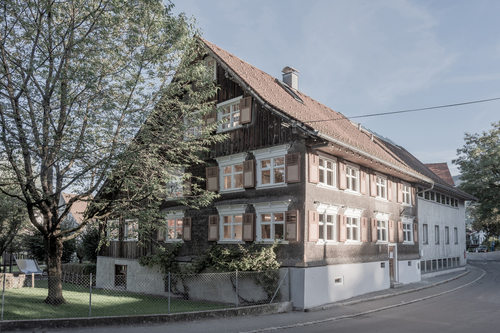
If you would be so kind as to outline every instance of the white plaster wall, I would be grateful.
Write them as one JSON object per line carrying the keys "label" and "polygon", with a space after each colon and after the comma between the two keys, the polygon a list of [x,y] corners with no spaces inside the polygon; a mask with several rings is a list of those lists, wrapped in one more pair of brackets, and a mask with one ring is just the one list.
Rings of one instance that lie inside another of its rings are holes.
{"label": "white plaster wall", "polygon": [[[459,200],[459,207],[457,208],[418,198],[419,243],[421,251],[421,260],[428,260],[444,258],[460,257],[460,265],[465,265],[463,258],[463,253],[465,249],[465,208],[463,200]],[[428,224],[428,244],[423,244],[423,224]],[[440,241],[438,245],[435,244],[435,225],[439,225]],[[450,230],[450,244],[445,244],[445,228],[447,225]],[[454,228],[456,227],[458,231],[458,244],[454,244]]]}
{"label": "white plaster wall", "polygon": [[398,261],[398,282],[405,284],[417,282],[421,280],[420,260],[404,260],[402,261]]}
{"label": "white plaster wall", "polygon": [[[381,262],[372,262],[370,263],[359,263],[353,264],[331,265],[319,267],[303,268],[293,268],[291,277],[292,301],[295,308],[301,309],[314,307],[350,298],[359,295],[375,291],[386,289],[390,287],[389,262],[383,262],[385,267],[381,267]],[[343,278],[343,284],[334,284],[335,279],[340,277]],[[300,288],[304,289],[301,296]]]}

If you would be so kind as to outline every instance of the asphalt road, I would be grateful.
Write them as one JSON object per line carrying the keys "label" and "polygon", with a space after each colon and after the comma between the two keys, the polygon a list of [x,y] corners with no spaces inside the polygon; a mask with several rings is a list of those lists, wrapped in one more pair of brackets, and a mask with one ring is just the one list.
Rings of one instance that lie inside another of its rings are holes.
{"label": "asphalt road", "polygon": [[278,331],[290,333],[301,332],[331,332],[336,331],[353,333],[360,332],[403,332],[407,333],[454,332],[500,332],[500,251],[491,253],[477,253],[468,254],[468,260],[470,273],[453,281],[434,287],[394,297],[347,306],[343,306],[315,312],[299,312],[253,317],[242,317],[184,323],[171,323],[163,325],[95,328],[72,330],[61,330],[57,332],[90,333],[172,332],[180,333],[187,332],[207,333],[216,332],[273,332]]}

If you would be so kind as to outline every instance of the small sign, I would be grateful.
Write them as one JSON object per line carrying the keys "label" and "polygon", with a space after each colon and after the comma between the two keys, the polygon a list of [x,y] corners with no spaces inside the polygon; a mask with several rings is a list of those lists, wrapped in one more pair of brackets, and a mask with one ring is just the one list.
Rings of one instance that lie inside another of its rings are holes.
{"label": "small sign", "polygon": [[394,258],[394,253],[392,252],[389,253],[389,258],[392,259]]}

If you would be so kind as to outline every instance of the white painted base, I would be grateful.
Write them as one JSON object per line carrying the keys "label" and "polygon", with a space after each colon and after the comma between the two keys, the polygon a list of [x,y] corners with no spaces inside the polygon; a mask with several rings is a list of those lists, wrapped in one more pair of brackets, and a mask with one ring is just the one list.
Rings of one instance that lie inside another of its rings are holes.
{"label": "white painted base", "polygon": [[422,274],[422,279],[430,278],[433,277],[437,276],[451,273],[459,271],[463,271],[466,269],[464,265],[463,267],[454,268],[450,269],[441,270],[428,273]]}
{"label": "white painted base", "polygon": [[405,260],[403,261],[398,261],[398,282],[404,284],[412,283],[421,281],[420,260]]}

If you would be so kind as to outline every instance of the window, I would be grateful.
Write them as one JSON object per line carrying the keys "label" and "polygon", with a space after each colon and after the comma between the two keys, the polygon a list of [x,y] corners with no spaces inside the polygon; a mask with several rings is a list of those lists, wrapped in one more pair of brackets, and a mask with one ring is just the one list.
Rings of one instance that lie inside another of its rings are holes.
{"label": "window", "polygon": [[242,241],[243,215],[245,213],[245,209],[246,205],[227,205],[223,206],[217,206],[219,213],[219,242],[238,242]]}
{"label": "window", "polygon": [[213,72],[213,79],[216,80],[216,71],[217,65],[215,61],[212,57],[209,56],[204,59],[204,64],[207,69],[209,72]]}
{"label": "window", "polygon": [[436,245],[439,244],[439,227],[437,224],[435,227],[435,243]]}
{"label": "window", "polygon": [[446,199],[446,204],[449,205],[450,205],[450,197],[447,196]]}
{"label": "window", "polygon": [[335,186],[335,162],[324,158],[319,158],[319,183],[324,185],[331,186]]}
{"label": "window", "polygon": [[138,220],[136,219],[127,219],[125,220],[124,229],[124,240],[127,241],[137,241],[138,239]]}
{"label": "window", "polygon": [[423,197],[423,192],[422,194],[423,188],[419,187],[418,188],[418,195],[419,197]]}
{"label": "window", "polygon": [[435,192],[430,192],[430,200],[433,201],[435,200]]}
{"label": "window", "polygon": [[184,119],[184,123],[186,127],[186,132],[184,136],[184,140],[187,141],[192,140],[197,138],[201,135],[202,129],[202,124],[203,120],[201,116],[200,118],[199,112],[194,112],[188,116],[187,114]]}
{"label": "window", "polygon": [[280,186],[285,186],[285,156],[289,147],[288,145],[283,145],[281,146],[275,146],[267,149],[263,149],[253,152],[256,159],[257,171],[256,176],[257,184],[257,188]]}
{"label": "window", "polygon": [[226,166],[222,168],[223,176],[223,184],[222,189],[226,189],[241,188],[243,187],[243,163],[235,165],[230,166]]}
{"label": "window", "polygon": [[441,202],[441,195],[438,193],[436,193],[436,202],[439,203]]}
{"label": "window", "polygon": [[319,239],[325,241],[325,242],[330,241],[334,241],[336,240],[335,235],[335,227],[336,215],[328,214],[319,214]]}
{"label": "window", "polygon": [[166,183],[166,200],[174,200],[177,198],[183,197],[184,193],[184,182],[183,180],[184,170],[185,169],[181,168],[177,170],[175,170],[170,172],[170,177],[168,181]]}
{"label": "window", "polygon": [[411,185],[404,183],[402,183],[403,199],[403,204],[410,205],[412,204],[411,199]]}
{"label": "window", "polygon": [[426,200],[430,200],[429,199],[430,192],[428,191],[424,193],[424,197]]}
{"label": "window", "polygon": [[378,175],[376,179],[377,193],[377,198],[387,199],[387,179],[383,177],[379,176]]}
{"label": "window", "polygon": [[445,244],[449,244],[449,227],[445,227]]}
{"label": "window", "polygon": [[427,224],[423,224],[422,227],[422,243],[424,244],[428,244],[428,226]]}
{"label": "window", "polygon": [[119,220],[108,220],[107,223],[107,238],[111,241],[118,241],[119,239],[119,228],[120,224]]}
{"label": "window", "polygon": [[359,192],[359,170],[351,166],[346,166],[346,176],[347,180],[346,185],[347,189],[351,191]]}
{"label": "window", "polygon": [[263,203],[255,203],[254,206],[257,218],[256,237],[258,241],[272,242],[276,239],[284,239],[285,213],[288,209],[288,202],[267,202]]}
{"label": "window", "polygon": [[412,234],[412,223],[403,223],[403,241],[406,242],[411,242],[413,241]]}
{"label": "window", "polygon": [[454,231],[454,244],[458,244],[458,230],[455,226]]}
{"label": "window", "polygon": [[218,131],[225,131],[240,127],[240,101],[243,96],[240,96],[219,104],[217,106],[218,110],[218,120],[222,122],[219,125]]}
{"label": "window", "polygon": [[166,235],[165,242],[169,242],[180,241],[182,240],[183,224],[184,211],[176,211],[176,212],[170,213],[165,216],[166,222]]}
{"label": "window", "polygon": [[387,225],[388,221],[386,220],[377,220],[377,227],[378,241],[381,242],[387,242]]}
{"label": "window", "polygon": [[458,207],[458,199],[455,199],[455,207]]}
{"label": "window", "polygon": [[347,229],[347,233],[346,240],[349,241],[359,241],[359,218],[355,217],[347,217],[347,221],[346,225]]}

